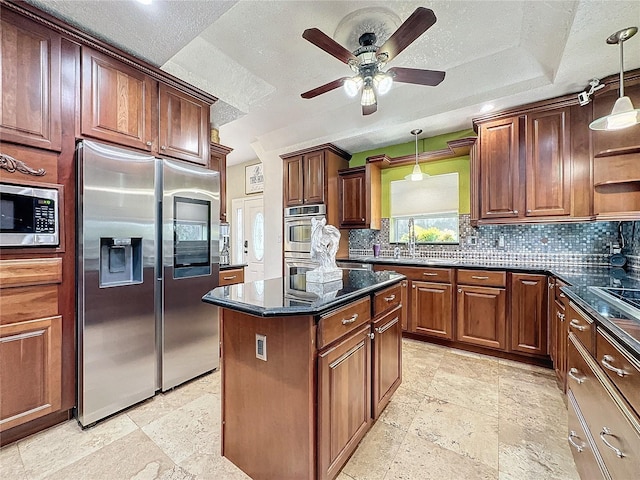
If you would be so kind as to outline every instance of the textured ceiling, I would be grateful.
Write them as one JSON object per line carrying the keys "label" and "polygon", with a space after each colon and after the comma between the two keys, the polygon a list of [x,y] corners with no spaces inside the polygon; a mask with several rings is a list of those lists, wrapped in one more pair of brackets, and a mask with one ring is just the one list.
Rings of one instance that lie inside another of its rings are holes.
{"label": "textured ceiling", "polygon": [[[499,109],[584,89],[591,78],[614,74],[619,70],[619,47],[606,45],[605,38],[621,28],[640,25],[640,2],[636,0],[538,1],[310,1],[247,0],[231,1],[155,1],[148,7],[133,1],[28,0],[34,4],[158,66],[221,99],[212,109],[212,123],[220,128],[221,143],[233,148],[229,164],[255,159],[257,152],[285,153],[300,148],[330,142],[352,153],[411,140],[410,129],[423,128],[421,138],[471,127],[471,120],[487,102]],[[392,66],[445,70],[448,76],[438,87],[397,84],[379,100],[378,113],[363,118],[358,99],[349,99],[340,88],[310,100],[301,99],[300,93],[351,73],[348,67],[300,37],[305,29],[315,26],[351,49],[363,23],[380,29],[382,39],[419,6],[432,8],[438,22],[389,64]],[[625,44],[625,69],[640,68],[640,33]]]}

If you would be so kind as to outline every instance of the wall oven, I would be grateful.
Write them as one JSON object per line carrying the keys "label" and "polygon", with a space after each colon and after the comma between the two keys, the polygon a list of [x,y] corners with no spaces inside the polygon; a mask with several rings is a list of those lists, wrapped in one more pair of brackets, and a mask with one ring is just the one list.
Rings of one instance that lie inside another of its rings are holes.
{"label": "wall oven", "polygon": [[59,202],[59,194],[57,188],[35,187],[35,186],[0,183],[0,247],[51,246],[58,246],[60,241]]}
{"label": "wall oven", "polygon": [[305,253],[309,254],[311,250],[310,244],[311,234],[311,219],[315,218],[319,219],[324,217],[326,213],[326,206],[322,204],[286,208],[284,212],[284,252],[285,258],[291,252]]}

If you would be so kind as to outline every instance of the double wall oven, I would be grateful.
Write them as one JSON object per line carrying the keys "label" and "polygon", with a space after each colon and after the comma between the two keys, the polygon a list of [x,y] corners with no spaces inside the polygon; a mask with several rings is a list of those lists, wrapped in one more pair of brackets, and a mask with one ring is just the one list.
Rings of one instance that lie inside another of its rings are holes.
{"label": "double wall oven", "polygon": [[320,219],[325,217],[327,207],[323,204],[284,208],[284,276],[288,278],[286,289],[286,293],[294,295],[302,295],[305,290],[303,279],[306,272],[317,267],[317,263],[311,259],[311,224],[312,218]]}

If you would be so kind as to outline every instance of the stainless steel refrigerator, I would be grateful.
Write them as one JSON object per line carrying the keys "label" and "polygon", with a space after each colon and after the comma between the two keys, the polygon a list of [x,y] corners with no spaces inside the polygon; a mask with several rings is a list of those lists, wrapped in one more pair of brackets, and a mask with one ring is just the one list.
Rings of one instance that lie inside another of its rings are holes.
{"label": "stainless steel refrigerator", "polygon": [[78,182],[77,220],[78,224],[77,299],[78,337],[78,422],[86,426],[152,396],[159,390],[165,391],[219,366],[219,320],[217,307],[201,303],[201,296],[218,284],[219,192],[219,172],[91,141],[82,141],[77,148]]}

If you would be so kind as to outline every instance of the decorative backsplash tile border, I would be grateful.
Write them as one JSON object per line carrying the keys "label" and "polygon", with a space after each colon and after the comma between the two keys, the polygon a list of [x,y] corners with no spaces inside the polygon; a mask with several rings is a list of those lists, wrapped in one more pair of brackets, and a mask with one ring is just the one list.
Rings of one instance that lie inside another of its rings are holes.
{"label": "decorative backsplash tile border", "polygon": [[[443,258],[455,260],[520,264],[525,263],[538,263],[572,265],[609,265],[610,244],[617,241],[618,222],[599,222],[555,224],[485,225],[477,227],[470,226],[470,215],[460,215],[459,220],[460,243],[455,245],[416,245],[416,258]],[[371,256],[373,243],[381,244],[381,257],[393,257],[395,244],[389,244],[389,219],[382,219],[380,230],[351,230],[349,236],[349,253],[353,256]],[[628,256],[629,268],[640,269],[640,221],[622,223],[625,248],[623,252]],[[401,244],[401,257],[408,258],[406,245]],[[501,237],[505,247],[498,247]]]}

